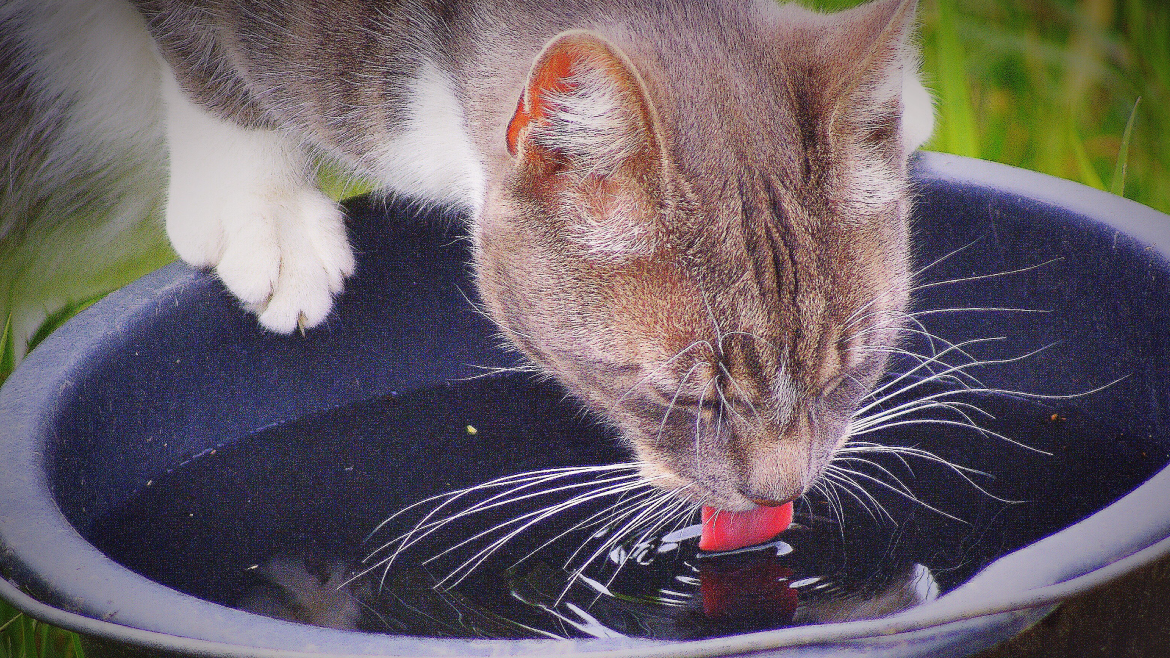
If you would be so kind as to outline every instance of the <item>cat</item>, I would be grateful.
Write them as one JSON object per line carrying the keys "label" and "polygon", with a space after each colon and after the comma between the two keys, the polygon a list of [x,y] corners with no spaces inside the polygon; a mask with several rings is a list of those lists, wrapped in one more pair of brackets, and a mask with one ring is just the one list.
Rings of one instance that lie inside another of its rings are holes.
{"label": "cat", "polygon": [[[50,195],[88,185],[123,191],[109,205],[120,208],[138,198],[165,198],[166,230],[178,255],[193,266],[213,268],[228,289],[272,332],[288,333],[322,324],[355,267],[340,208],[315,186],[313,162],[332,158],[388,191],[459,209],[467,218],[478,289],[484,308],[515,347],[622,433],[648,482],[698,503],[733,512],[791,501],[808,491],[847,436],[848,420],[882,372],[901,329],[910,289],[908,159],[934,128],[931,99],[921,83],[914,39],[915,0],[880,0],[832,15],[763,0],[540,1],[160,0],[7,0],[0,8],[5,173],[4,232],[19,224],[14,208],[43,207]],[[167,181],[165,195],[124,172],[146,170]]]}

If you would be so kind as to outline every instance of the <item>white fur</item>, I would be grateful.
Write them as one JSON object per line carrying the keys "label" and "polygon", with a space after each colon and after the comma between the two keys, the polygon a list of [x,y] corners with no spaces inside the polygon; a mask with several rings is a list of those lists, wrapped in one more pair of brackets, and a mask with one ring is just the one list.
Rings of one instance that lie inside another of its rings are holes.
{"label": "white fur", "polygon": [[[900,94],[902,110],[901,119],[901,135],[903,150],[908,154],[917,149],[930,138],[934,127],[934,111],[932,98],[920,81],[917,60],[914,53],[908,51],[901,61],[887,70],[866,101],[878,107],[885,99]],[[848,154],[849,164],[845,169],[846,190],[842,200],[847,211],[842,214],[846,221],[867,221],[875,214],[904,198],[906,191],[905,185],[879,154],[865,148],[855,148]]]}
{"label": "white fur", "polygon": [[[9,151],[0,153],[0,163],[18,173],[9,186],[0,208],[0,244],[9,263],[18,263],[25,274],[0,283],[0,317],[11,311],[15,336],[28,336],[51,308],[101,292],[108,284],[105,273],[111,266],[140,267],[143,251],[139,243],[155,237],[149,222],[161,214],[165,157],[157,87],[158,58],[140,15],[124,0],[0,0],[0,37],[17,47],[16,60],[35,106],[34,123],[6,136]],[[45,160],[31,170],[26,156],[41,137]],[[29,227],[20,242],[11,240],[11,232],[23,225]]]}
{"label": "white fur", "polygon": [[[129,150],[138,153],[157,152],[161,135],[157,119],[159,110],[156,87],[160,62],[141,16],[125,0],[8,0],[0,8],[5,27],[15,30],[24,51],[21,64],[28,76],[36,81],[35,91],[41,102],[70,115],[57,139],[77,150],[106,151],[106,159]],[[53,167],[74,169],[78,163],[53,161]]]}
{"label": "white fur", "polygon": [[908,152],[918,149],[930,138],[934,130],[935,116],[932,98],[921,82],[917,73],[918,65],[907,62],[902,66],[902,136],[904,148]]}
{"label": "white fur", "polygon": [[297,139],[276,131],[244,128],[215,117],[186,98],[168,70],[162,76],[171,172],[166,215],[167,233],[181,258],[195,266],[214,266],[227,288],[258,316],[263,327],[286,334],[300,326],[311,327],[323,322],[330,310],[333,296],[342,290],[344,279],[354,272],[354,259],[346,238],[341,210],[316,187],[307,155]]}
{"label": "white fur", "polygon": [[380,184],[390,190],[420,197],[441,204],[457,204],[477,215],[483,206],[486,193],[486,173],[465,129],[462,107],[446,74],[433,64],[425,63],[414,83],[409,103],[409,120],[393,140],[384,145],[375,174]]}

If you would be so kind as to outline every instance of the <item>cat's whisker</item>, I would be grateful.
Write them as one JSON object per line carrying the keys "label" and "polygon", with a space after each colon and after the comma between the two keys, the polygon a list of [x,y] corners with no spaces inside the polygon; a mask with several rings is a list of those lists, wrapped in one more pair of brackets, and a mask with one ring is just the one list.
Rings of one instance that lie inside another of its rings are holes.
{"label": "cat's whisker", "polygon": [[[561,513],[610,496],[619,496],[619,503],[592,514],[542,544],[537,551],[573,532],[616,523],[620,526],[609,534],[609,539],[590,555],[575,573],[579,575],[590,564],[631,533],[642,528],[642,540],[682,515],[693,515],[694,503],[676,496],[678,491],[666,492],[653,487],[653,483],[636,475],[606,475],[615,471],[638,469],[637,463],[611,466],[552,469],[508,476],[459,491],[433,497],[410,506],[415,509],[428,503],[438,503],[412,530],[402,534],[375,551],[374,555],[389,548],[397,548],[393,554],[354,576],[350,581],[383,567],[383,581],[397,555],[420,541],[426,536],[459,519],[523,501],[585,489],[565,500],[524,513],[476,533],[428,557],[422,564],[426,565],[483,540],[495,537],[459,564],[436,584],[436,588],[455,587],[473,572],[501,547],[519,535]],[[452,514],[434,518],[443,510],[459,499],[475,493],[488,493],[497,488],[505,489]],[[586,482],[572,482],[537,491],[529,490],[566,477],[593,474],[606,476]],[[588,541],[569,558],[574,561]]]}
{"label": "cat's whisker", "polygon": [[[971,476],[977,475],[989,478],[995,477],[990,474],[980,470],[954,463],[934,453],[918,448],[902,446],[888,446],[881,444],[864,442],[853,451],[848,445],[840,454],[892,454],[908,467],[905,457],[912,457],[938,464],[952,471],[981,493],[997,501],[1007,504],[1018,504],[1024,501],[1011,500],[1003,498],[992,493],[977,483]],[[850,457],[845,460],[854,458]]]}
{"label": "cat's whisker", "polygon": [[849,427],[851,434],[871,431],[874,426],[918,412],[936,409],[941,409],[952,412],[974,425],[974,420],[965,412],[972,411],[989,419],[994,419],[994,416],[976,405],[962,401],[948,400],[945,397],[967,394],[971,390],[958,390],[956,391],[947,391],[913,400],[860,418],[856,418],[850,422]]}
{"label": "cat's whisker", "polygon": [[845,474],[871,482],[929,510],[955,521],[967,525],[971,525],[962,519],[933,506],[918,498],[901,480],[894,478],[897,485],[891,484],[877,477],[858,470],[836,466],[834,472],[839,475]]}
{"label": "cat's whisker", "polygon": [[681,394],[683,389],[693,373],[703,365],[700,363],[695,363],[684,375],[680,380],[675,392],[663,415],[658,431],[655,438],[655,445],[658,444],[671,414],[674,410],[678,399]]}
{"label": "cat's whisker", "polygon": [[[851,313],[841,325],[842,332],[850,328],[856,323],[883,313],[885,311],[866,312],[878,302],[880,298],[875,297]],[[851,336],[846,336],[846,343],[850,340]]]}
{"label": "cat's whisker", "polygon": [[975,239],[970,242],[947,253],[921,268],[912,274],[912,280],[918,280],[923,274],[939,264],[961,253],[980,242],[986,238],[986,234]]}
{"label": "cat's whisker", "polygon": [[[683,496],[678,495],[695,485],[689,484],[674,488],[670,491],[663,491],[651,504],[646,506],[647,512],[658,513],[659,507],[668,507],[660,513],[662,517],[661,526],[669,522],[672,509],[680,510],[681,519],[685,519],[694,514],[696,504]],[[626,540],[630,530],[621,529],[610,533],[610,540],[599,549],[600,553],[605,553]],[[582,544],[565,562],[565,569],[569,568],[570,565],[585,548],[587,544]],[[651,530],[647,530],[635,543],[644,540]],[[634,524],[634,528],[639,526]]]}
{"label": "cat's whisker", "polygon": [[524,374],[528,375],[539,374],[542,372],[539,367],[530,363],[513,366],[507,366],[493,367],[470,364],[470,367],[483,371],[482,373],[454,379],[453,381],[472,381],[489,377],[507,374]]}
{"label": "cat's whisker", "polygon": [[540,479],[552,474],[565,477],[587,473],[606,472],[616,470],[633,470],[639,467],[634,463],[624,463],[622,464],[581,466],[571,467],[557,467],[508,475],[462,489],[433,495],[415,502],[400,509],[386,518],[368,534],[363,541],[368,541],[390,522],[411,510],[444,499],[443,505],[469,494],[493,488]]}
{"label": "cat's whisker", "polygon": [[[582,522],[557,535],[537,549],[517,562],[518,563],[550,544],[575,531],[586,527],[599,526],[610,527],[615,526],[619,519],[624,519],[631,515],[633,511],[644,506],[645,502],[641,499],[623,501],[619,504],[596,513],[587,519],[588,523]],[[587,539],[572,553],[566,559],[563,568],[567,568],[588,545],[591,538]],[[663,492],[656,490],[646,491],[646,497],[655,497]],[[607,533],[608,537],[614,533]]]}
{"label": "cat's whisker", "polygon": [[[858,425],[850,424],[851,435],[858,435],[872,432],[887,428],[918,423],[931,423],[947,425],[958,425],[968,427],[988,436],[995,437],[1027,450],[1050,456],[1049,452],[1030,446],[1022,442],[979,426],[972,421],[962,410],[963,408],[977,410],[984,415],[992,417],[989,413],[974,405],[960,402],[949,401],[945,403],[946,408],[962,415],[967,422],[963,423],[941,419],[924,419],[890,422],[887,421],[895,416],[876,414],[864,417],[862,409],[853,417]],[[1122,377],[1113,381],[1086,391],[1069,394],[1039,394],[1007,389],[984,387],[946,391],[921,398],[917,401],[936,401],[947,397],[968,394],[978,394],[1001,395],[1018,398],[1048,401],[1075,399],[1098,392],[1114,385],[1126,377]],[[880,413],[896,412],[915,402],[910,402]],[[887,422],[879,424],[872,421],[873,418],[885,418]],[[1024,356],[997,362],[1011,362],[1030,355]],[[1046,348],[1039,348],[1033,354]],[[913,384],[902,389],[912,388]],[[883,398],[888,399],[897,393]],[[867,409],[873,406],[867,404]]]}
{"label": "cat's whisker", "polygon": [[[569,588],[597,558],[608,553],[628,536],[637,528],[641,527],[646,518],[654,515],[660,505],[673,503],[677,501],[674,492],[666,491],[661,491],[658,497],[630,519],[619,529],[612,533],[609,539],[603,543],[595,550],[570,574],[565,587],[558,598],[558,602],[567,592]],[[616,566],[619,571],[631,557],[632,552],[625,555],[621,561]]]}
{"label": "cat's whisker", "polygon": [[866,441],[856,441],[851,438],[848,443],[837,450],[836,455],[869,454],[888,454],[893,456],[909,470],[910,466],[905,456],[920,457],[941,463],[945,463],[963,471],[986,475],[986,473],[974,469],[953,464],[928,451],[912,447],[889,445]]}
{"label": "cat's whisker", "polygon": [[626,475],[581,483],[577,483],[531,492],[518,496],[511,496],[518,490],[544,483],[537,482],[513,489],[488,499],[459,512],[436,521],[421,523],[410,532],[405,534],[395,555],[428,535],[457,520],[493,509],[527,500],[566,492],[570,490],[607,485],[611,486],[607,491],[616,492],[641,484],[641,478],[637,475]]}
{"label": "cat's whisker", "polygon": [[824,497],[832,512],[843,535],[843,529],[845,522],[845,517],[843,505],[835,489],[835,485],[826,478],[821,478],[814,483],[812,489]]}
{"label": "cat's whisker", "polygon": [[[940,348],[956,354],[970,361],[979,360],[964,348],[968,343],[961,346],[937,335],[929,331],[919,319],[908,314],[902,314],[903,318],[914,327],[902,326],[899,331],[904,335],[920,336],[925,339],[930,348],[930,355],[920,355],[928,360],[940,356]],[[989,338],[979,342],[1003,340],[999,338]]]}
{"label": "cat's whisker", "polygon": [[[444,502],[434,508],[417,524],[412,532],[438,524],[443,524],[455,519],[519,500],[548,494],[560,489],[542,490],[519,497],[507,498],[519,492],[560,478],[598,472],[593,470],[563,470],[551,474],[539,473],[530,477],[494,481],[483,486],[479,486],[453,492]],[[452,517],[446,517],[438,521],[432,522],[428,520],[456,500],[468,494],[495,486],[502,486],[519,482],[504,492],[496,494],[482,501]],[[637,475],[632,474],[608,479],[601,482],[637,479]],[[580,484],[567,486],[586,486]],[[409,532],[402,536],[409,536]]]}
{"label": "cat's whisker", "polygon": [[[889,478],[905,491],[909,492],[909,488],[900,478],[887,468],[879,463],[869,458],[855,455],[836,459],[830,464],[833,468],[841,470],[846,470],[856,465],[864,465],[872,468]],[[911,478],[917,478],[913,470],[909,465],[903,462]]]}
{"label": "cat's whisker", "polygon": [[[869,431],[874,427],[916,413],[934,410],[940,410],[952,413],[973,425],[977,424],[968,412],[972,412],[989,420],[994,420],[993,416],[981,407],[961,400],[940,399],[929,399],[925,397],[888,409],[884,409],[850,423],[849,428],[856,432]],[[949,393],[960,395],[970,391],[950,391]],[[934,416],[923,416],[927,418]]]}
{"label": "cat's whisker", "polygon": [[846,511],[845,505],[838,490],[840,486],[826,479],[826,491],[832,496],[831,508],[838,521],[838,533],[843,541],[845,538]]}
{"label": "cat's whisker", "polygon": [[[517,526],[501,537],[488,544],[458,566],[436,584],[436,588],[450,588],[456,586],[497,550],[523,532],[564,511],[595,500],[631,490],[631,486],[622,487],[618,486],[580,494],[566,501],[526,513],[478,533],[427,558],[421,563],[426,565],[482,537],[488,536],[510,526]],[[655,489],[643,493],[648,496],[656,494]],[[638,482],[633,486],[640,489],[644,483]]]}
{"label": "cat's whisker", "polygon": [[[974,421],[968,411],[994,421],[994,416],[982,408],[968,402],[945,399],[947,397],[961,395],[972,392],[968,390],[955,390],[941,393],[909,401],[889,409],[884,409],[863,417],[856,417],[850,421],[848,428],[850,437],[876,431],[881,428],[890,427],[895,420],[923,411],[940,410],[951,413],[962,419],[967,425],[985,436],[989,436],[988,432]],[[935,416],[925,416],[914,420],[925,421],[935,418]]]}
{"label": "cat's whisker", "polygon": [[946,308],[926,309],[913,312],[906,314],[911,317],[918,318],[925,316],[952,313],[972,312],[987,313],[997,312],[1004,313],[1037,314],[1048,314],[1054,312],[1049,309],[1037,309],[1017,307],[950,307]]}
{"label": "cat's whisker", "polygon": [[[897,347],[873,347],[871,348],[859,348],[858,352],[881,353],[903,357],[909,359],[917,364],[916,370],[925,370],[937,379],[933,380],[939,383],[949,383],[962,388],[983,387],[984,383],[972,374],[966,370],[980,365],[977,360],[968,361],[961,370],[952,370],[944,375],[939,373],[944,369],[951,369],[955,365],[936,357],[930,357]],[[872,397],[872,391],[862,399]]]}
{"label": "cat's whisker", "polygon": [[462,286],[457,286],[456,289],[467,305],[478,315],[483,318],[494,322],[486,309],[481,302],[473,299],[469,296]]}
{"label": "cat's whisker", "polygon": [[715,388],[716,392],[719,397],[718,412],[715,436],[719,437],[723,437],[722,428],[723,418],[725,410],[729,410],[730,414],[739,415],[735,409],[731,408],[729,402],[726,397],[722,387],[717,384]]}
{"label": "cat's whisker", "polygon": [[[517,495],[517,493],[561,478],[615,471],[637,469],[637,464],[619,464],[617,465],[546,469],[534,472],[509,476],[447,494],[431,497],[400,510],[380,524],[371,535],[405,512],[429,502],[442,501],[425,515],[411,530],[396,537],[373,551],[363,562],[367,562],[381,552],[395,548],[390,556],[379,561],[373,568],[383,565],[389,567],[401,552],[448,524],[471,515],[524,500],[552,494],[572,489],[618,482],[638,482],[640,477],[635,473],[625,475],[611,476],[585,483],[579,483]],[[509,485],[515,485],[505,491],[493,495],[458,513],[432,521],[439,513],[460,498],[478,492]]]}
{"label": "cat's whisker", "polygon": [[[750,409],[757,420],[761,420],[761,415],[755,406],[751,401],[751,397],[748,393],[731,374],[727,367],[722,362],[718,365],[730,384],[737,389],[744,402]],[[724,406],[729,404],[723,394],[722,390],[718,390]],[[734,407],[731,411],[735,412]]]}
{"label": "cat's whisker", "polygon": [[1046,456],[1053,456],[1050,452],[1034,447],[1005,435],[979,426],[972,423],[952,420],[933,418],[915,419],[891,422],[880,426],[867,429],[856,434],[863,435],[882,430],[903,426],[928,425],[950,426],[964,428],[974,431],[989,437],[998,439],[1016,446],[1022,449]]}
{"label": "cat's whisker", "polygon": [[[934,363],[946,365],[939,360],[953,349],[958,350],[967,345],[982,342],[987,342],[999,339],[974,339],[957,344],[956,348],[950,348],[906,371],[884,384],[873,389],[865,398],[874,400],[853,412],[855,417],[862,415],[891,398],[905,393],[951,374],[963,373],[968,369],[980,366],[1015,362],[1038,352],[1043,349],[1018,357],[999,360],[985,360],[949,366],[922,379],[913,379],[915,373],[924,370],[930,371],[929,364]],[[906,380],[911,382],[898,388],[894,388]],[[894,392],[885,393],[893,388]]]}
{"label": "cat's whisker", "polygon": [[[445,523],[500,507],[539,497],[558,494],[573,490],[601,485],[612,485],[616,487],[627,486],[631,484],[642,484],[643,480],[639,474],[630,474],[559,486],[547,489],[543,489],[518,496],[505,497],[515,493],[522,488],[517,487],[481,502],[437,523]],[[544,484],[541,482],[533,484]]]}
{"label": "cat's whisker", "polygon": [[[696,463],[704,463],[702,452],[702,446],[706,444],[702,439],[703,414],[698,409],[695,414],[695,425],[694,438]],[[713,385],[718,389],[717,379],[718,375],[714,375],[703,387],[700,392],[699,399],[702,400],[706,398],[708,389]]]}
{"label": "cat's whisker", "polygon": [[[973,339],[956,344],[931,333],[920,320],[910,314],[902,313],[899,315],[916,328],[902,326],[898,331],[904,335],[915,335],[923,337],[930,347],[930,355],[918,355],[922,358],[932,362],[938,360],[945,354],[955,353],[971,361],[977,361],[975,357],[964,349],[970,345],[994,341],[1006,340],[1006,337],[997,337],[977,339]],[[881,327],[868,327],[855,333],[849,340],[853,340],[873,331],[881,329]],[[884,347],[878,346],[859,346],[858,349],[906,349],[893,346]]]}
{"label": "cat's whisker", "polygon": [[[617,545],[623,542],[628,534],[639,525],[639,520],[651,509],[655,508],[671,496],[669,492],[659,491],[648,492],[648,500],[645,504],[633,507],[620,516],[621,521],[610,524],[610,529],[602,540],[588,557],[568,575],[565,587],[558,598],[562,597],[590,564],[601,555],[610,554]],[[573,562],[591,545],[587,539],[568,556],[561,567],[568,571]],[[625,558],[615,566],[619,570],[625,565]]]}
{"label": "cat's whisker", "polygon": [[[835,474],[838,479],[835,486],[859,501],[865,511],[875,523],[880,524],[885,521],[896,523],[894,518],[880,501],[851,475],[843,470],[839,470]],[[854,491],[860,492],[864,499],[863,501]]]}
{"label": "cat's whisker", "polygon": [[911,292],[918,292],[930,288],[941,286],[967,282],[980,281],[1018,274],[1024,273],[1038,269],[1059,261],[1063,261],[1064,257],[1055,257],[1046,261],[1036,264],[1013,270],[1005,271],[989,274],[964,277],[921,284],[911,288]]}
{"label": "cat's whisker", "polygon": [[[938,355],[940,345],[948,348],[956,346],[952,342],[930,331],[924,323],[915,314],[902,310],[897,310],[890,313],[900,318],[904,323],[898,330],[903,334],[909,334],[918,335],[926,339],[927,343],[930,347],[932,355]],[[976,360],[969,354],[961,349],[957,351],[970,360]],[[916,327],[911,330],[910,326]]]}
{"label": "cat's whisker", "polygon": [[[908,451],[898,450],[903,446],[891,446],[865,441],[854,440],[851,436],[845,445],[838,448],[833,455],[833,460],[848,454],[890,454],[909,470],[910,465],[906,458]],[[909,457],[916,457],[912,453]]]}
{"label": "cat's whisker", "polygon": [[689,345],[664,362],[658,367],[640,379],[615,400],[615,404],[620,404],[627,397],[646,383],[651,378],[665,369],[669,367],[676,361],[692,350],[697,347],[705,346],[715,354],[716,348],[708,341],[700,339],[693,342]]}
{"label": "cat's whisker", "polygon": [[[859,348],[858,352],[868,352],[868,354],[883,354],[909,359],[916,364],[917,369],[927,371],[931,375],[938,376],[942,370],[952,368],[955,364],[941,358],[922,355],[917,352],[899,348],[871,347],[873,348]],[[941,383],[951,383],[968,389],[970,385],[980,386],[984,385],[976,376],[965,370],[977,367],[977,358],[967,361],[964,369],[950,372],[936,380]]]}
{"label": "cat's whisker", "polygon": [[769,340],[762,337],[752,332],[742,331],[730,331],[723,334],[723,339],[738,335],[746,337],[765,344],[767,346],[774,352],[780,354],[784,351]]}
{"label": "cat's whisker", "polygon": [[[624,536],[614,532],[614,540],[600,550],[597,554],[610,554],[620,543],[629,543],[634,549],[625,554],[607,580],[606,585],[611,586],[618,575],[629,559],[639,556],[638,548],[646,549],[650,547],[650,538],[656,535],[682,511],[684,517],[693,517],[695,508],[690,501],[677,495],[685,486],[673,491],[663,492],[663,495],[646,506],[640,519],[636,518],[631,522],[629,531]],[[569,586],[584,573],[590,562],[589,559],[575,570],[567,586],[562,592],[561,597],[567,593]],[[568,569],[571,561],[566,561],[564,568]]]}
{"label": "cat's whisker", "polygon": [[881,523],[884,518],[892,522],[894,519],[873,495],[851,477],[845,469],[829,464],[822,475],[830,486],[843,492],[853,498],[870,517],[875,523]]}
{"label": "cat's whisker", "polygon": [[[661,495],[661,490],[656,489],[648,482],[643,482],[638,486],[622,492],[602,492],[598,495],[583,494],[577,498],[537,511],[541,514],[540,521],[584,503],[616,493],[619,497],[619,502],[608,508],[597,512],[567,529],[527,555],[516,561],[517,564],[549,544],[564,536],[576,531],[599,526],[611,526],[620,519],[628,517]],[[637,491],[631,496],[625,496],[632,491]]]}
{"label": "cat's whisker", "polygon": [[[1031,351],[1016,356],[999,359],[982,359],[950,367],[936,374],[935,377],[925,378],[903,388],[899,392],[903,392],[917,386],[933,381],[939,376],[955,373],[961,373],[971,368],[1014,363],[1025,360],[1053,347],[1057,343],[1050,343]],[[980,392],[997,393],[1028,397],[1046,397],[1033,394],[1015,393],[1002,389],[997,389],[985,387],[966,389],[972,392]],[[1003,340],[1003,338],[991,338],[989,339],[975,339],[958,344],[963,346],[976,341],[985,342]],[[905,374],[894,380],[895,382],[906,377]],[[890,384],[886,384],[882,389],[888,388]]]}
{"label": "cat's whisker", "polygon": [[662,531],[673,522],[676,529],[683,522],[693,519],[698,508],[691,499],[678,495],[691,485],[685,485],[670,492],[655,512],[658,519],[649,523],[635,541],[635,546],[647,543],[651,538],[663,533]]}

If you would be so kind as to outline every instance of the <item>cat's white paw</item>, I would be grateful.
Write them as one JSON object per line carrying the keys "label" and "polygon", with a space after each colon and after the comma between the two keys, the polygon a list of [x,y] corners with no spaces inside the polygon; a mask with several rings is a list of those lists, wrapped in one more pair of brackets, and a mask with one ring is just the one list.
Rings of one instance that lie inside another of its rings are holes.
{"label": "cat's white paw", "polygon": [[167,232],[176,251],[184,261],[199,267],[213,267],[224,284],[269,330],[284,333],[321,324],[330,312],[334,296],[342,291],[345,278],[353,274],[355,265],[339,207],[313,185],[307,158],[293,138],[274,131],[246,129],[214,117],[182,95],[172,77],[168,76],[163,88],[167,111],[171,175],[167,207]]}
{"label": "cat's white paw", "polygon": [[[271,276],[271,294],[259,312],[260,323],[268,329],[288,334],[299,326],[312,327],[324,321],[331,309],[333,296],[342,292],[345,278],[353,274],[355,267],[352,251],[347,241],[341,213],[335,204],[318,190],[305,188],[282,203],[281,211],[288,213],[275,223],[279,248],[278,267],[266,273]],[[230,276],[225,270],[229,262],[226,253],[217,270],[230,289]]]}
{"label": "cat's white paw", "polygon": [[315,327],[327,318],[335,296],[343,290],[345,278],[353,274],[355,265],[339,207],[321,192],[308,186],[281,190],[264,189],[261,182],[259,189],[239,189],[194,203],[181,201],[189,194],[177,194],[174,185],[168,211],[168,231],[178,253],[187,262],[201,266],[212,266],[226,287],[248,309],[258,315],[261,325],[275,332],[290,333],[299,327]]}

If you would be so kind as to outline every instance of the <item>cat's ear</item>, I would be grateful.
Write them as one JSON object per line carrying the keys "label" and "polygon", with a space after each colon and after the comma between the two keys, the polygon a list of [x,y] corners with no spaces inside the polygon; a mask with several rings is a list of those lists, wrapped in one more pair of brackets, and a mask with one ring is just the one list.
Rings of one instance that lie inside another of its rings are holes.
{"label": "cat's ear", "polygon": [[633,65],[621,51],[597,34],[580,29],[561,33],[547,44],[535,61],[514,115],[508,126],[506,139],[509,152],[517,157],[542,158],[573,166],[581,164],[602,174],[611,174],[637,156],[657,156],[656,118],[642,81]]}
{"label": "cat's ear", "polygon": [[536,59],[506,133],[507,146],[523,173],[529,192],[558,207],[577,209],[572,233],[592,254],[646,254],[652,243],[657,204],[666,175],[658,119],[643,81],[631,61],[616,47],[598,35],[584,31],[568,31],[552,39]]}
{"label": "cat's ear", "polygon": [[919,81],[917,49],[913,41],[917,0],[877,0],[836,15],[837,20],[829,37],[821,41],[822,59],[827,65],[828,93],[834,104],[830,124],[836,132],[853,133],[872,145],[892,147],[905,154],[921,145],[929,136],[933,128],[933,109],[929,95]]}

